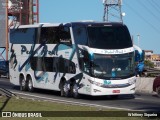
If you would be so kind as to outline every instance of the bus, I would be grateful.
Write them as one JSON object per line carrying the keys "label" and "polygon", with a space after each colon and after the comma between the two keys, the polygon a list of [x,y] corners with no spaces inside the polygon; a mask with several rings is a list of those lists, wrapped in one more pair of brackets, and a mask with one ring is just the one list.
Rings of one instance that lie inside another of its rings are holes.
{"label": "bus", "polygon": [[15,26],[10,29],[10,39],[9,48],[10,58],[9,62],[10,72],[10,82],[15,85],[20,86],[20,90],[27,90],[31,92],[36,88],[52,90],[56,91],[60,91],[61,96],[77,98],[82,94],[86,95],[95,96],[117,96],[123,94],[135,94],[135,83],[136,79],[135,75],[134,54],[134,50],[132,41],[128,29],[125,25],[121,23],[107,22],[72,22],[70,23],[58,23],[54,24],[50,23],[45,24],[25,25]]}
{"label": "bus", "polygon": [[138,45],[133,45],[133,46],[135,50],[135,62],[144,61],[145,55],[144,49],[143,51],[140,47],[136,46]]}
{"label": "bus", "polygon": [[144,50],[143,50],[139,47],[137,45],[133,45],[133,46],[135,50],[135,70],[136,76],[140,76],[140,77],[144,75],[144,66],[145,66],[144,62],[145,54]]}

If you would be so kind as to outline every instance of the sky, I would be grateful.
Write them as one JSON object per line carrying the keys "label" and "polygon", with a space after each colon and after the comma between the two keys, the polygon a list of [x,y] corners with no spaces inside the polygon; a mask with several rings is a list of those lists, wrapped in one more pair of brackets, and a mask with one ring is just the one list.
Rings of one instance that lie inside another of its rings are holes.
{"label": "sky", "polygon": [[[123,0],[122,7],[122,11],[126,14],[123,18],[123,23],[126,24],[130,32],[131,36],[133,36],[134,40],[134,44],[139,45],[140,48],[144,50],[152,50],[156,54],[160,54],[160,8],[160,0]],[[104,7],[102,3],[102,0],[39,0],[40,8],[40,22],[43,23],[59,23],[74,22],[84,20],[86,20],[103,21]],[[139,39],[139,43],[138,40],[138,35],[140,35]]]}

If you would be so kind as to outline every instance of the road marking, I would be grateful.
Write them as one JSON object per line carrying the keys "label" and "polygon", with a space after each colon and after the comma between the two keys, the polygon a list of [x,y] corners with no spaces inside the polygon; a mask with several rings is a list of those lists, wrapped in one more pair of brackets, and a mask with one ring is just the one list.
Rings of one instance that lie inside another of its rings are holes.
{"label": "road marking", "polygon": [[137,98],[134,99],[140,100],[144,100],[146,99],[140,98],[135,97]]}
{"label": "road marking", "polygon": [[48,98],[36,95],[26,94],[27,93],[16,92],[12,91],[13,93],[21,95],[33,97],[43,99],[50,101],[54,102],[52,101],[54,101],[62,103],[68,103],[76,105],[80,105],[84,106],[85,105],[86,106],[99,107],[103,108],[116,109],[122,110],[133,111],[132,109],[124,108],[115,107],[100,105],[96,104],[92,104],[81,102],[68,101],[68,100],[57,99],[46,97]]}
{"label": "road marking", "polygon": [[9,80],[5,79],[7,80],[0,80],[2,82],[4,82],[11,83],[7,81]]}

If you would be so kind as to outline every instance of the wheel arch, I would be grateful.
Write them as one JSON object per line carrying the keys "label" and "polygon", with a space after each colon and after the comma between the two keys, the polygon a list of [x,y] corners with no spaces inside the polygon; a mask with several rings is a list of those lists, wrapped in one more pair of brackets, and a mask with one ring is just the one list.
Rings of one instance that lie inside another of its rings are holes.
{"label": "wheel arch", "polygon": [[60,80],[59,87],[60,90],[61,86],[64,82],[65,81],[69,81],[70,84],[72,84],[75,80],[76,82],[75,78],[72,78],[68,79],[67,77],[63,76],[62,76]]}

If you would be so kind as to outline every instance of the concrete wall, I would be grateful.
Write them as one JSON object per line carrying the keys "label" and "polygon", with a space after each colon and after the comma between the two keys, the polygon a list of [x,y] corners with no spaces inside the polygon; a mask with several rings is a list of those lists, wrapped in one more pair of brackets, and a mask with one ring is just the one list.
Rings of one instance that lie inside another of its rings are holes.
{"label": "concrete wall", "polygon": [[152,86],[153,88],[153,82],[155,78],[149,78],[141,77],[137,77],[136,84],[136,93],[143,93],[150,94],[154,94],[153,90]]}

